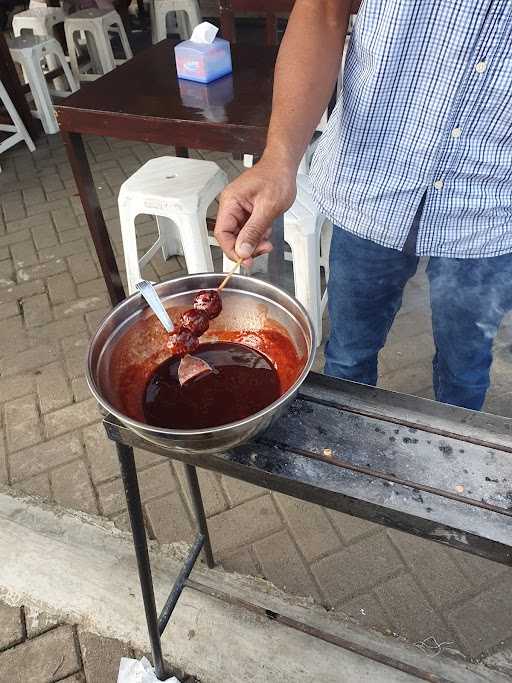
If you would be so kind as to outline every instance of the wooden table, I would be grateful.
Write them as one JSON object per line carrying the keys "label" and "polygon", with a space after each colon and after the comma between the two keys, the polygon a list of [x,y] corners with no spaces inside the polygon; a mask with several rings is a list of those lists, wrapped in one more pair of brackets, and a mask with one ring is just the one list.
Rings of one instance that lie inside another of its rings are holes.
{"label": "wooden table", "polygon": [[[125,296],[106,226],[94,185],[82,138],[83,133],[190,148],[261,154],[264,148],[271,109],[273,74],[277,48],[265,46],[236,44],[232,46],[233,74],[207,86],[178,81],[176,73],[172,40],[166,40],[140,53],[121,66],[67,98],[56,110],[57,116],[88,223],[112,303],[116,304]],[[278,245],[282,248],[282,233]]]}

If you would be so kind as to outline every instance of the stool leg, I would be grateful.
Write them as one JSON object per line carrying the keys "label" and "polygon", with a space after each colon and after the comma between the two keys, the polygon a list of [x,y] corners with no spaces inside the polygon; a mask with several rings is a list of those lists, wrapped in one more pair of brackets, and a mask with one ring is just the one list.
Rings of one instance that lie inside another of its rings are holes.
{"label": "stool leg", "polygon": [[184,256],[186,261],[187,269],[190,274],[214,271],[212,256],[208,238],[208,234],[206,220],[206,213],[204,216],[183,214],[176,222],[178,226]]}
{"label": "stool leg", "polygon": [[[52,56],[57,67],[59,62],[62,69],[64,77],[58,79],[59,83],[60,92],[67,93],[72,93],[78,90],[78,86],[76,82],[62,50],[60,49],[53,54]],[[55,82],[57,88],[57,79]],[[67,88],[65,82],[65,81],[67,81]]]}
{"label": "stool leg", "polygon": [[128,38],[123,25],[120,21],[117,25],[119,29],[119,35],[125,56],[125,60],[131,59],[133,57],[133,53],[131,47],[129,43]]}
{"label": "stool leg", "polygon": [[37,65],[32,61],[26,61],[24,65],[27,77],[27,81],[34,99],[34,103],[41,120],[44,131],[48,134],[54,134],[59,132],[59,128],[56,120],[53,106],[43,72],[39,64]]}
{"label": "stool leg", "polygon": [[125,264],[128,290],[128,295],[133,294],[136,290],[136,285],[141,279],[140,267],[138,257],[135,222],[135,216],[130,208],[124,205],[121,199],[119,202],[119,209],[121,230],[122,242]]}
{"label": "stool leg", "polygon": [[78,49],[74,39],[75,32],[72,27],[65,23],[64,27],[65,31],[66,44],[70,62],[71,70],[75,78],[78,83],[80,82],[80,73],[78,63],[78,56],[77,58]]}
{"label": "stool leg", "polygon": [[6,110],[14,125],[20,134],[31,152],[35,152],[35,146],[22,120],[12,102],[1,80],[0,83],[0,101]]}
{"label": "stool leg", "polygon": [[162,654],[152,576],[142,509],[135,462],[132,448],[122,444],[116,443],[117,451],[125,493],[138,569],[139,578],[146,617],[148,632],[156,675],[159,680],[165,680],[167,676]]}
{"label": "stool leg", "polygon": [[179,237],[178,229],[174,222],[168,218],[157,216],[156,218],[158,229],[162,244],[162,253],[164,260],[168,260],[171,257],[177,255],[183,255],[183,249]]}
{"label": "stool leg", "polygon": [[115,62],[109,35],[107,30],[104,34],[102,30],[91,33],[99,59],[102,74],[106,74],[115,69]]}
{"label": "stool leg", "polygon": [[295,291],[295,296],[302,304],[308,313],[315,328],[317,336],[317,344],[321,342],[322,324],[321,300],[320,263],[320,234],[311,233],[306,235],[297,235],[295,239],[290,239],[289,243],[292,250]]}
{"label": "stool leg", "polygon": [[167,36],[166,24],[166,20],[167,12],[163,11],[155,4],[155,16],[154,37],[155,35],[154,43],[162,42]]}

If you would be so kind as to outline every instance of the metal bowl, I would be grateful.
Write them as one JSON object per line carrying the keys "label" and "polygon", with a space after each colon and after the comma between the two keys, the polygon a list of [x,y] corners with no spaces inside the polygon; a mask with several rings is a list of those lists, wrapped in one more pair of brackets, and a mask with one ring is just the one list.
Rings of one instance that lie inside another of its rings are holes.
{"label": "metal bowl", "polygon": [[[294,298],[271,284],[249,277],[234,275],[223,292],[223,311],[200,341],[211,341],[225,331],[275,329],[286,335],[293,345],[300,361],[289,387],[281,397],[263,410],[240,421],[214,428],[191,430],[164,429],[145,424],[143,416],[138,414],[138,397],[141,392],[140,368],[155,367],[166,358],[157,356],[165,349],[165,331],[139,294],[132,295],[112,310],[101,323],[90,344],[87,365],[87,379],[90,389],[102,407],[143,438],[170,451],[194,454],[205,454],[224,451],[237,446],[259,434],[269,427],[291,401],[310,370],[313,362],[316,345],[314,329],[305,310]],[[157,284],[155,288],[172,318],[190,306],[196,293],[203,289],[216,288],[222,280],[222,275],[211,273],[186,276]],[[127,386],[126,377],[133,378],[133,383]],[[126,408],[131,400],[136,407]],[[125,378],[124,384],[119,383],[121,375]]]}

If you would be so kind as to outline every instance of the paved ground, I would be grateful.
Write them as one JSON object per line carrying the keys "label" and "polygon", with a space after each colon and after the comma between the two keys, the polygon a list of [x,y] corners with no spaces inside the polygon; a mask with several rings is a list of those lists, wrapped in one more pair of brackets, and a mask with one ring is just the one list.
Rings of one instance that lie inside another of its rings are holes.
{"label": "paved ground", "polygon": [[[122,488],[112,447],[104,438],[94,400],[89,396],[84,377],[84,356],[89,337],[109,306],[66,157],[58,136],[40,140],[33,156],[21,147],[2,155],[0,239],[0,481],[63,505],[108,517],[124,528],[127,524]],[[512,584],[512,572],[499,566],[347,517],[210,474],[201,474],[214,546],[225,568],[262,575],[291,592],[315,597],[319,602],[352,615],[360,622],[404,635],[414,642],[433,636],[439,642],[446,641],[475,658],[512,638],[512,616],[507,602]],[[406,299],[381,360],[382,386],[423,396],[431,396],[430,362],[432,349],[425,277],[421,271],[407,289]],[[152,537],[163,543],[190,538],[192,523],[181,468],[151,454],[137,453],[147,528]],[[164,153],[161,147],[102,139],[87,140],[95,179],[118,256],[120,239],[116,200],[120,183],[150,157]],[[510,388],[512,375],[509,351],[510,327],[504,326],[497,349],[493,386],[488,399],[488,410],[511,415]],[[158,256],[144,274],[154,280],[180,273],[182,265],[176,258],[166,263]],[[140,224],[141,247],[149,246],[155,227],[148,220]],[[234,177],[239,169],[231,159],[210,154]]]}
{"label": "paved ground", "polygon": [[[0,601],[0,682],[5,683],[51,683],[59,681],[63,683],[113,683],[117,681],[120,659],[124,657],[141,657],[142,653],[134,653],[132,649],[120,641],[99,637],[75,626],[55,622],[42,613],[24,608],[13,608]],[[199,683],[195,678],[186,676],[183,672],[173,670],[182,683]]]}

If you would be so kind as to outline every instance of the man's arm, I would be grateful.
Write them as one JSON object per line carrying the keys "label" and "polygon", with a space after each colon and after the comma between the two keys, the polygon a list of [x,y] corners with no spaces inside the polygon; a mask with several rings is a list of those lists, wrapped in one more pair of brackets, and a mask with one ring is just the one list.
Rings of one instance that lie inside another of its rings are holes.
{"label": "man's arm", "polygon": [[296,191],[295,180],[299,164],[315,129],[330,99],[339,73],[348,21],[355,0],[296,0],[279,52],[275,71],[272,113],[265,151],[260,161],[228,186],[221,196],[215,234],[224,252],[233,260],[239,257],[246,259],[270,251],[272,246],[269,240],[272,222],[292,205]]}

